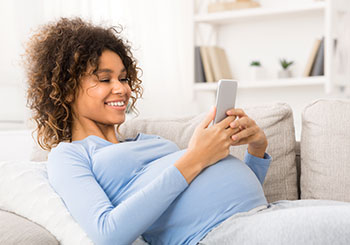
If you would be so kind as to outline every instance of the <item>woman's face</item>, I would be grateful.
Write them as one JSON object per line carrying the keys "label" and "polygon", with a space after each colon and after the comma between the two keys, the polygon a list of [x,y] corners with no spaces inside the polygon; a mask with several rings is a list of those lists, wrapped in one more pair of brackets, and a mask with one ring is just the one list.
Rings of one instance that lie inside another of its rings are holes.
{"label": "woman's face", "polygon": [[[99,63],[98,69],[94,75],[85,75],[81,80],[78,94],[72,106],[76,118],[82,122],[91,121],[101,126],[119,124],[123,123],[125,119],[125,112],[130,97],[131,91],[130,87],[128,83],[127,73],[120,57],[115,52],[108,50],[102,52]],[[88,74],[89,73],[92,68],[88,68]]]}

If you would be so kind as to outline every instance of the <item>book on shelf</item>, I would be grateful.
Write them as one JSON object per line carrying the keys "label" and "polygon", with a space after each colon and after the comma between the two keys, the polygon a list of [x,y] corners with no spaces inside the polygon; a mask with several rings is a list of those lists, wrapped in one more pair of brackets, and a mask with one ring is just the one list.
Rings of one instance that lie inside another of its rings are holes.
{"label": "book on shelf", "polygon": [[209,53],[210,61],[214,77],[214,81],[217,81],[221,79],[231,79],[232,77],[228,62],[228,60],[224,49],[217,46],[210,46],[209,49]]}
{"label": "book on shelf", "polygon": [[200,48],[201,47],[197,46],[195,48],[195,56],[194,54],[195,60],[195,82],[202,83],[202,82],[206,82],[203,65],[202,58],[201,60]]}
{"label": "book on shelf", "polygon": [[202,61],[205,77],[205,81],[208,82],[214,82],[214,78],[210,62],[209,53],[209,46],[200,46],[200,53]]}
{"label": "book on shelf", "polygon": [[[205,75],[205,81],[208,82],[212,82],[217,81],[221,79],[232,79],[232,76],[227,57],[226,53],[224,49],[217,46],[200,46],[200,54],[203,66],[204,73]],[[201,62],[197,62],[196,66]]]}
{"label": "book on shelf", "polygon": [[308,59],[304,72],[304,76],[306,77],[310,76],[313,65],[319,48],[321,41],[320,39],[316,39],[312,47],[311,52]]}
{"label": "book on shelf", "polygon": [[[323,68],[324,50],[324,38],[321,39],[317,39],[315,40],[310,53],[307,63],[305,67],[304,74],[302,74],[306,77],[311,76],[317,76],[314,74],[318,73],[322,73],[323,76]],[[322,72],[320,71],[322,68]]]}
{"label": "book on shelf", "polygon": [[324,39],[323,37],[320,43],[316,57],[312,68],[310,76],[320,76],[324,75]]}
{"label": "book on shelf", "polygon": [[226,11],[243,9],[260,7],[260,5],[258,2],[251,0],[237,0],[235,1],[221,1],[213,2],[208,4],[208,13],[210,13],[222,11]]}

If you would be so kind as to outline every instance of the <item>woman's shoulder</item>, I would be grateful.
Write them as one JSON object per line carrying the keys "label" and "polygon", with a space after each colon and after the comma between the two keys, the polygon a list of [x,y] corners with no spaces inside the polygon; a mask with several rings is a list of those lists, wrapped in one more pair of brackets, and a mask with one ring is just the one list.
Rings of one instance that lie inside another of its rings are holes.
{"label": "woman's shoulder", "polygon": [[63,162],[67,162],[62,160],[68,160],[69,159],[82,161],[88,159],[88,155],[83,145],[74,143],[66,142],[60,142],[56,147],[51,150],[48,156],[48,163]]}
{"label": "woman's shoulder", "polygon": [[81,176],[88,176],[92,175],[91,165],[90,158],[82,145],[73,143],[65,142],[60,142],[56,147],[52,149],[48,156],[47,167],[47,172],[49,181],[56,191],[68,188],[65,182],[70,178],[73,178]]}
{"label": "woman's shoulder", "polygon": [[61,153],[68,152],[78,152],[82,150],[82,148],[80,144],[78,144],[70,142],[60,142],[56,147],[52,148],[49,154],[51,154],[49,155]]}

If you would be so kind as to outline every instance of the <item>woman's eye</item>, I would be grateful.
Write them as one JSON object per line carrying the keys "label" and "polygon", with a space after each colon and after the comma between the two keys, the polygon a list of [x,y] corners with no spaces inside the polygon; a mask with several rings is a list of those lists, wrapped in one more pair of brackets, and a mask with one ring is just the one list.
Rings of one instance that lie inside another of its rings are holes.
{"label": "woman's eye", "polygon": [[120,82],[129,82],[129,79],[127,78],[124,78],[120,79]]}
{"label": "woman's eye", "polygon": [[110,79],[101,79],[98,81],[103,82],[110,82]]}

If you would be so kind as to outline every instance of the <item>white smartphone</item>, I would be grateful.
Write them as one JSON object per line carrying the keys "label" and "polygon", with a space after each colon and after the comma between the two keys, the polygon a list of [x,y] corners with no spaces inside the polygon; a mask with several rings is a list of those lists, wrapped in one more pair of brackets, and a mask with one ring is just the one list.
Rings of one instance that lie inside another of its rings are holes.
{"label": "white smartphone", "polygon": [[236,97],[237,91],[237,81],[233,80],[219,80],[217,89],[216,100],[216,114],[214,120],[214,124],[219,122],[225,118],[227,117],[226,112],[230,109],[234,108],[235,106]]}

